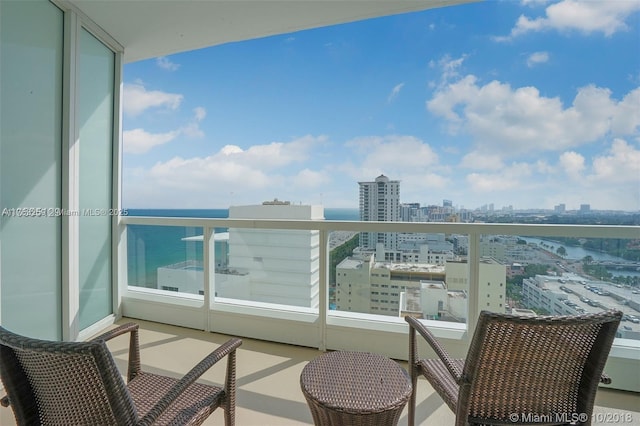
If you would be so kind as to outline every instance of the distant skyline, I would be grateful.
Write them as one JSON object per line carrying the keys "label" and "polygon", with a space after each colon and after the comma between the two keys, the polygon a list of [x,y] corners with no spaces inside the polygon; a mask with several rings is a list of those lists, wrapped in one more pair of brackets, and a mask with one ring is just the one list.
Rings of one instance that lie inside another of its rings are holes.
{"label": "distant skyline", "polygon": [[257,204],[276,198],[298,204],[321,204],[328,208],[358,208],[358,181],[371,181],[381,174],[400,181],[400,202],[441,205],[446,198],[459,208],[475,209],[492,203],[497,211],[510,204],[515,209],[551,209],[563,203],[569,211],[588,203],[592,210],[640,211],[640,2],[631,0],[575,1],[523,0],[517,1],[490,1],[434,9],[227,44],[124,65],[123,122],[123,206],[130,208],[226,208],[231,205]]}

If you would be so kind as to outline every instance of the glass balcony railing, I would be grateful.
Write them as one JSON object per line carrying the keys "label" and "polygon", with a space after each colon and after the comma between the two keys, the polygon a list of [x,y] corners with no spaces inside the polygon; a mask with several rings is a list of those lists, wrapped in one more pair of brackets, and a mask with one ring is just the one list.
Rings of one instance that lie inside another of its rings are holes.
{"label": "glass balcony railing", "polygon": [[[334,318],[365,318],[368,322],[398,324],[406,314],[437,322],[444,329],[471,326],[480,310],[531,315],[541,314],[566,315],[614,308],[626,313],[618,337],[640,341],[640,233],[636,227],[614,226],[538,225],[270,220],[122,217],[121,224],[126,230],[126,294],[156,294],[200,300],[202,308],[210,312],[235,306],[238,312],[257,307],[264,313],[274,311],[309,314],[322,330]],[[368,240],[378,238],[376,247],[360,246],[365,232]]]}

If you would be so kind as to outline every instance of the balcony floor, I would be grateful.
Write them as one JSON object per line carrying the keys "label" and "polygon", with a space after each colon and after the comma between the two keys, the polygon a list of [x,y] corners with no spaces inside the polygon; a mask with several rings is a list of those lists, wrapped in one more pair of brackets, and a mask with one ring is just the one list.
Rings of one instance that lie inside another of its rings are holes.
{"label": "balcony floor", "polygon": [[[237,425],[275,425],[280,426],[313,424],[311,415],[300,389],[299,379],[302,369],[308,361],[321,354],[319,350],[244,338],[237,356],[237,383],[238,387],[236,421]],[[144,321],[134,320],[140,324],[141,358],[144,370],[180,377],[216,346],[227,340],[229,336]],[[454,424],[453,414],[425,380],[418,380],[418,393],[417,424],[437,425]],[[640,424],[640,395],[634,393],[602,389],[597,394],[595,412],[608,414],[630,411],[635,425]],[[128,337],[120,337],[113,340],[109,345],[119,366],[124,373],[126,366]],[[224,376],[224,365],[214,367],[202,377],[204,381],[222,383]],[[0,409],[0,425],[16,425],[10,409]],[[207,420],[206,425],[223,424],[223,411],[219,409]],[[407,410],[405,406],[399,425],[407,425]],[[401,366],[406,369],[406,362],[400,362]],[[595,420],[593,424],[607,424]],[[127,318],[119,323],[129,322]]]}

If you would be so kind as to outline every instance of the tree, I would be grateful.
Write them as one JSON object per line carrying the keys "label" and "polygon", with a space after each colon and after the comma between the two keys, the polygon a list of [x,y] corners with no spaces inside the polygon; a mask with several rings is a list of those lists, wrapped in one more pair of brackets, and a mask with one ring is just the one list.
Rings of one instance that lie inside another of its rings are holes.
{"label": "tree", "polygon": [[593,257],[589,255],[588,255],[584,257],[583,258],[582,260],[584,264],[589,264],[593,262]]}
{"label": "tree", "polygon": [[567,254],[565,247],[561,246],[556,250],[556,253],[560,256],[564,258]]}

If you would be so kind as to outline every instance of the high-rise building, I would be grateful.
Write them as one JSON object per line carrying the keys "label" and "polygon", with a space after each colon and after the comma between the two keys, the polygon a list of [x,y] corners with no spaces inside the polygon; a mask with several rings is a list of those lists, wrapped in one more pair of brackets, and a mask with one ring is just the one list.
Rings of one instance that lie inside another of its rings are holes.
{"label": "high-rise building", "polygon": [[[319,257],[320,244],[319,231],[230,228],[228,250],[228,274],[216,274],[216,292],[218,297],[224,297],[261,302],[317,308],[319,304]],[[238,219],[264,219],[315,220],[324,219],[324,210],[322,206],[314,205],[291,205],[290,203],[274,200],[259,205],[233,206],[229,207],[229,218]]]}
{"label": "high-rise building", "polygon": [[419,221],[420,215],[420,203],[404,203],[400,205],[400,220],[404,222],[410,222]]}
{"label": "high-rise building", "polygon": [[566,205],[563,203],[554,206],[554,212],[558,214],[564,214],[566,211]]}
{"label": "high-rise building", "polygon": [[[394,180],[390,180],[386,175],[380,175],[372,182],[359,182],[359,212],[361,221],[400,221],[400,181]],[[397,246],[397,238],[396,233],[386,233],[364,232],[360,234],[360,247],[364,249],[375,249],[378,243],[382,243],[385,249],[392,250],[396,250]]]}
{"label": "high-rise building", "polygon": [[590,212],[590,204],[581,204],[580,206],[579,213],[582,214],[586,214]]}

